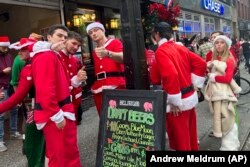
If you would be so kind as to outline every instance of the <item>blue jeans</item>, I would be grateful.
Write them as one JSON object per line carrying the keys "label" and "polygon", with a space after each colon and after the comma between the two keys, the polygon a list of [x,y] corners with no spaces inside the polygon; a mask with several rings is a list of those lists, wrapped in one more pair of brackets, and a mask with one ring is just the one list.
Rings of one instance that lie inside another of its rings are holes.
{"label": "blue jeans", "polygon": [[[17,131],[17,125],[18,111],[16,106],[14,107],[10,110],[10,133],[13,133]],[[4,132],[4,119],[5,113],[1,114],[0,115],[0,142],[4,141],[3,140]],[[5,94],[5,98],[2,100],[0,102],[1,103],[7,99],[8,97],[7,93],[7,89],[5,89],[3,90]]]}

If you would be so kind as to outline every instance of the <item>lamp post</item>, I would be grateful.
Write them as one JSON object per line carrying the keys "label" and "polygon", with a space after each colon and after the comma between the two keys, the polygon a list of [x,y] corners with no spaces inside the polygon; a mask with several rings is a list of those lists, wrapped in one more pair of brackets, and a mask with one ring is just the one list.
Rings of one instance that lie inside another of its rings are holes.
{"label": "lamp post", "polygon": [[149,89],[149,80],[145,52],[144,35],[143,31],[141,18],[140,1],[138,0],[121,0],[121,33],[123,41],[123,45],[124,49],[123,51],[124,55],[125,72],[126,84],[127,89]]}

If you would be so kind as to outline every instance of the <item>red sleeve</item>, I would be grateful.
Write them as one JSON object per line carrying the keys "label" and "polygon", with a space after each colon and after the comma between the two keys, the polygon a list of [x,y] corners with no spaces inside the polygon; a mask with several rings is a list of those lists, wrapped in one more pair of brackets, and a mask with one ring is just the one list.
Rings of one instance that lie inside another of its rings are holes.
{"label": "red sleeve", "polygon": [[110,48],[110,51],[117,52],[122,52],[123,51],[123,47],[122,42],[116,39],[115,39],[106,47],[109,51]]}
{"label": "red sleeve", "polygon": [[169,94],[176,94],[180,93],[180,88],[179,75],[176,68],[171,59],[171,55],[177,55],[179,54],[176,50],[172,48],[173,49],[169,48],[172,46],[168,45],[167,46],[169,47],[165,47],[157,50],[156,53],[156,60],[158,69],[160,69],[159,71],[162,79],[162,83],[163,89],[164,90]]}
{"label": "red sleeve", "polygon": [[231,46],[230,51],[230,52],[233,56],[235,60],[235,62],[238,62],[238,58],[235,52]]}
{"label": "red sleeve", "polygon": [[208,62],[212,60],[212,51],[211,50],[206,54],[205,58],[206,56],[206,62]]}
{"label": "red sleeve", "polygon": [[22,70],[20,74],[20,78],[18,84],[18,86],[14,94],[7,99],[7,100],[0,104],[0,113],[2,113],[8,111],[13,107],[18,104],[22,101],[24,100],[33,84],[33,81],[31,80],[27,80],[27,77],[30,76],[28,77],[32,76],[30,75],[26,75],[29,74],[31,70],[30,68],[26,68],[26,65]]}
{"label": "red sleeve", "polygon": [[189,53],[189,57],[191,65],[191,73],[192,73],[198,76],[203,77],[206,75],[206,62],[198,55],[190,51],[188,51]]}
{"label": "red sleeve", "polygon": [[49,112],[50,117],[59,112],[60,108],[59,108],[57,99],[56,95],[56,91],[57,89],[56,84],[59,84],[56,78],[57,75],[61,75],[60,70],[58,73],[58,69],[59,61],[56,54],[50,51],[46,51],[48,52],[44,52],[40,53],[34,57],[34,59],[32,63],[32,68],[34,83],[36,91],[36,102],[40,104],[43,109],[44,112]]}
{"label": "red sleeve", "polygon": [[230,83],[233,78],[234,71],[235,67],[235,63],[234,58],[228,58],[227,63],[226,61],[227,67],[225,73],[225,75],[221,76],[217,76],[215,77],[215,81],[221,83]]}
{"label": "red sleeve", "polygon": [[154,61],[151,66],[150,68],[149,66],[150,71],[149,69],[150,79],[151,83],[155,85],[161,85],[161,76],[159,70],[157,66],[157,63]]}

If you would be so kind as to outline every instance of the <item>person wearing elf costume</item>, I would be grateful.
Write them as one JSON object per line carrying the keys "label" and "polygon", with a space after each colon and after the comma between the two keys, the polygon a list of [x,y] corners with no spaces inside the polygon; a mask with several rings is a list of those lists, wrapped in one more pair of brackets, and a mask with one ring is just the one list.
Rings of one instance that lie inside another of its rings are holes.
{"label": "person wearing elf costume", "polygon": [[202,88],[204,81],[205,81],[206,65],[205,61],[198,55],[190,51],[183,46],[176,44],[174,41],[170,40],[172,35],[172,27],[168,23],[164,22],[159,22],[154,28],[153,33],[155,38],[158,43],[158,48],[155,53],[156,63],[159,70],[151,70],[155,73],[151,75],[151,81],[156,84],[158,83],[162,83],[162,87],[164,91],[168,94],[167,99],[166,129],[168,134],[170,150],[171,149],[179,151],[188,150],[198,150],[197,132],[197,128],[195,107],[198,103],[198,96],[194,88]]}
{"label": "person wearing elf costume", "polygon": [[[28,166],[31,167],[35,166],[38,167],[43,167],[45,163],[45,143],[42,131],[41,130],[37,130],[36,125],[34,122],[33,114],[34,110],[34,99],[35,95],[32,78],[30,59],[30,54],[28,50],[29,45],[33,45],[36,41],[35,39],[27,38],[21,38],[20,41],[10,45],[10,48],[13,49],[19,50],[18,60],[25,61],[25,66],[20,69],[18,68],[20,64],[15,64],[13,68],[17,68],[13,74],[15,79],[12,80],[12,83],[15,87],[15,93],[4,103],[0,104],[0,112],[2,112],[2,108],[9,108],[13,105],[19,103],[23,98],[23,104],[25,108],[26,117],[25,132],[25,137],[23,149],[28,161]],[[19,93],[21,89],[21,91],[25,92],[21,98]],[[29,92],[28,96],[25,98],[27,92]],[[16,96],[21,100],[17,100]]]}
{"label": "person wearing elf costume", "polygon": [[123,46],[120,40],[114,39],[110,39],[105,36],[105,29],[102,23],[97,22],[93,22],[87,26],[86,30],[91,39],[96,43],[96,47],[93,53],[94,68],[95,80],[94,84],[91,86],[91,90],[94,95],[95,104],[98,112],[99,116],[101,115],[102,97],[102,91],[105,89],[125,89],[126,84],[125,83],[124,73],[123,54]]}
{"label": "person wearing elf costume", "polygon": [[[230,39],[224,35],[220,35],[215,38],[213,43],[214,49],[212,56],[212,63],[217,62],[217,66],[208,69],[209,71],[208,75],[209,77],[209,81],[206,89],[205,96],[209,102],[210,106],[210,110],[213,115],[213,133],[215,137],[221,137],[222,139],[220,150],[229,150],[233,151],[239,150],[240,143],[238,137],[238,126],[236,122],[238,122],[237,117],[236,107],[237,99],[234,93],[239,93],[241,89],[238,86],[233,80],[233,76],[235,67],[235,62],[236,64],[234,57],[230,53],[229,49],[232,43]],[[226,63],[226,68],[224,74],[217,69],[221,69],[222,66],[225,66]],[[220,65],[218,62],[221,62]]]}

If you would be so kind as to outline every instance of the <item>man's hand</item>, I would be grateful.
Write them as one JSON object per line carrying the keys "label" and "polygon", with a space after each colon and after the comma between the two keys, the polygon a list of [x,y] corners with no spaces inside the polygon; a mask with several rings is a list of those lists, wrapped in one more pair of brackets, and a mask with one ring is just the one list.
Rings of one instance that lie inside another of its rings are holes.
{"label": "man's hand", "polygon": [[170,104],[170,108],[171,106],[170,110],[174,116],[179,116],[179,115],[181,111],[178,106],[177,106]]}
{"label": "man's hand", "polygon": [[0,90],[0,100],[4,99],[5,95],[5,93],[3,91],[4,88],[2,87]]}
{"label": "man's hand", "polygon": [[3,69],[3,73],[8,74],[11,72],[11,67],[6,67],[8,68]]}
{"label": "man's hand", "polygon": [[95,50],[96,53],[99,58],[102,58],[107,56],[108,55],[108,51],[104,48],[106,47],[101,46],[103,47],[96,47]]}
{"label": "man's hand", "polygon": [[84,65],[78,72],[77,75],[77,79],[79,82],[83,82],[87,80],[87,74],[85,70],[84,71],[85,67]]}
{"label": "man's hand", "polygon": [[65,48],[65,41],[61,41],[56,43],[55,43],[51,45],[50,49],[54,51],[57,51],[58,52]]}
{"label": "man's hand", "polygon": [[56,123],[57,128],[61,130],[63,130],[63,128],[64,128],[66,124],[66,120],[64,118],[63,121],[59,122],[61,123]]}

